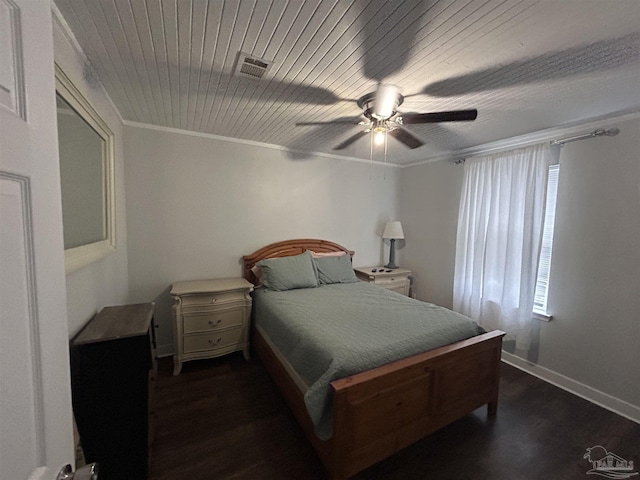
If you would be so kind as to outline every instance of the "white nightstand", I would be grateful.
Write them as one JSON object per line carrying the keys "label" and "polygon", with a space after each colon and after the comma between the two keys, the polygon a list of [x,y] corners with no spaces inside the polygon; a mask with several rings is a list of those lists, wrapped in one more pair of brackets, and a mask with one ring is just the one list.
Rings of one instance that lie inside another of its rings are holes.
{"label": "white nightstand", "polygon": [[243,278],[227,278],[220,279],[180,282],[173,284],[170,294],[175,298],[173,310],[175,354],[174,355],[174,375],[179,375],[183,362],[191,360],[216,357],[241,350],[248,361],[249,357],[249,329],[252,300],[250,294],[254,286]]}
{"label": "white nightstand", "polygon": [[409,277],[412,273],[409,269],[398,268],[393,270],[382,267],[362,267],[354,269],[357,277],[362,280],[402,294],[409,297],[410,285],[410,281]]}

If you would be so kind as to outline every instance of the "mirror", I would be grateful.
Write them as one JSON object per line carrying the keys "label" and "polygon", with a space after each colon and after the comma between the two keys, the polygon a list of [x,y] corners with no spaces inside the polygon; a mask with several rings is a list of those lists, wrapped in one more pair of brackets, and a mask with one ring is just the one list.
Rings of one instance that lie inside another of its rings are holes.
{"label": "mirror", "polygon": [[106,240],[105,187],[103,175],[104,154],[104,141],[58,93],[56,97],[57,110],[58,132],[64,235],[64,246],[65,250],[100,241]]}
{"label": "mirror", "polygon": [[56,97],[64,239],[66,272],[70,273],[102,258],[115,250],[114,185],[113,134],[105,123],[60,68],[56,64]]}

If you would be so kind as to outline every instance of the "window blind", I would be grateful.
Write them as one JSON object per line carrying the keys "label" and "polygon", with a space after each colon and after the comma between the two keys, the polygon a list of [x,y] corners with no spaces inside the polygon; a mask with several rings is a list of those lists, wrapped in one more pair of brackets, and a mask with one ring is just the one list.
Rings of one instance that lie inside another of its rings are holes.
{"label": "window blind", "polygon": [[557,196],[559,171],[559,164],[549,166],[545,214],[542,243],[539,261],[533,312],[542,315],[548,315],[547,308],[549,277],[552,254],[554,228]]}

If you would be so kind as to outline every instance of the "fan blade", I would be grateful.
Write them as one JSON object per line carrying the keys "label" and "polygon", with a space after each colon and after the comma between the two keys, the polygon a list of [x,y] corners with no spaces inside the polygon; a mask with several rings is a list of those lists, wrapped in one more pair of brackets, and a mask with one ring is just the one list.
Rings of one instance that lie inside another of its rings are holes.
{"label": "fan blade", "polygon": [[402,124],[408,125],[409,124],[418,124],[433,123],[455,121],[472,121],[476,119],[478,113],[476,109],[469,110],[465,110],[441,112],[429,113],[423,113],[401,114]]}
{"label": "fan blade", "polygon": [[347,121],[335,120],[337,121],[317,122],[298,122],[294,125],[299,126],[305,126],[326,125],[332,125],[336,124],[349,125],[355,126],[360,124],[360,121]]}
{"label": "fan blade", "polygon": [[402,128],[397,128],[388,132],[388,134],[392,136],[404,144],[411,149],[419,148],[421,146],[425,143],[406,130]]}
{"label": "fan blade", "polygon": [[340,150],[344,149],[359,139],[366,135],[367,135],[368,132],[361,131],[350,137],[335,147],[334,146],[334,150]]}
{"label": "fan blade", "polygon": [[359,116],[357,117],[340,117],[330,121],[322,122],[298,122],[294,125],[299,126],[304,126],[323,125],[340,124],[359,125],[363,121],[363,117]]}

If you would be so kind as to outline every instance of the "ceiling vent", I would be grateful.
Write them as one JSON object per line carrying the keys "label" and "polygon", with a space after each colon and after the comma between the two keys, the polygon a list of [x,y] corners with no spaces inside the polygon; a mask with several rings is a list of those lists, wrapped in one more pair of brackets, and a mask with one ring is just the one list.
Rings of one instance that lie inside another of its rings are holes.
{"label": "ceiling vent", "polygon": [[242,76],[246,76],[257,79],[263,78],[271,66],[272,62],[240,52],[239,55],[236,73]]}

